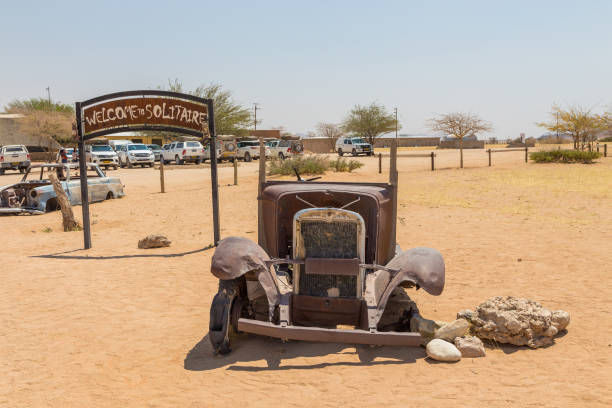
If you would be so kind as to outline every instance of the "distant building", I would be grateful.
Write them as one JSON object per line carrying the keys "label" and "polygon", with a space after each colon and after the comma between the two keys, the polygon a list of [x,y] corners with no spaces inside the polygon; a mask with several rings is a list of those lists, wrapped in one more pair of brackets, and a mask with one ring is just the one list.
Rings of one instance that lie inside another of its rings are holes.
{"label": "distant building", "polygon": [[22,133],[20,128],[19,119],[24,117],[24,115],[18,114],[10,114],[0,113],[0,146],[7,145],[25,145],[30,152],[37,152],[58,150],[61,146],[55,139],[46,136],[30,135]]}
{"label": "distant building", "polygon": [[270,138],[275,138],[280,139],[281,137],[281,130],[275,129],[271,130],[248,130],[249,136],[257,137]]}

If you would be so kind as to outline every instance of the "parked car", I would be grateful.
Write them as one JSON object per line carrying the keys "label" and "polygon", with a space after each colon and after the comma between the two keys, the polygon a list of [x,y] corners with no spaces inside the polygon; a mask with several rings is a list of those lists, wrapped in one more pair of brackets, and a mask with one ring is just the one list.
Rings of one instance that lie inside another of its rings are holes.
{"label": "parked car", "polygon": [[86,161],[89,162],[95,163],[106,169],[112,167],[116,170],[119,165],[119,160],[118,155],[109,144],[95,144],[91,145],[85,145]]}
{"label": "parked car", "polygon": [[[240,141],[237,143],[236,158],[244,160],[245,162],[249,162],[254,159],[259,159],[260,153],[260,148],[258,140],[250,140],[246,141]],[[271,154],[270,149],[265,145],[265,150],[266,158],[269,158]]]}
{"label": "parked car", "polygon": [[173,160],[177,165],[181,165],[187,162],[192,162],[198,164],[205,160],[205,153],[204,148],[199,141],[177,141],[169,144],[165,144],[162,149],[162,159],[165,165]]}
{"label": "parked car", "polygon": [[[79,172],[79,165],[72,163],[54,163],[50,164],[34,165],[29,167],[20,182],[6,186],[0,187],[0,214],[20,214],[25,213],[38,214],[59,209],[59,204],[54,190],[48,178],[49,171],[55,172],[72,205],[81,205],[81,196]],[[87,177],[89,201],[94,203],[108,199],[119,198],[125,195],[120,179],[115,177],[108,177],[96,163],[87,163]]]}
{"label": "parked car", "polygon": [[154,153],[155,161],[160,161],[161,155],[162,150],[160,146],[156,144],[147,144],[146,147]]}
{"label": "parked car", "polygon": [[131,168],[135,165],[137,165],[153,167],[155,158],[154,153],[146,147],[146,145],[139,143],[122,144],[118,152],[119,164],[122,168],[126,166]]}
{"label": "parked car", "polygon": [[117,152],[119,151],[122,145],[130,144],[133,142],[129,140],[109,140],[109,145]]}
{"label": "parked car", "polygon": [[301,180],[298,173],[298,181],[267,181],[260,186],[260,245],[244,237],[229,237],[220,241],[212,257],[210,272],[219,280],[219,290],[211,304],[208,337],[216,354],[230,353],[233,333],[250,333],[283,339],[362,344],[417,346],[425,342],[419,331],[423,320],[416,305],[405,292],[405,288],[422,288],[431,295],[441,295],[444,286],[445,268],[442,255],[434,249],[421,247],[403,251],[396,244],[396,221],[394,214],[397,203],[396,186],[385,183],[314,182]]}
{"label": "parked car", "polygon": [[19,170],[20,173],[24,173],[31,163],[30,155],[25,145],[8,145],[0,147],[0,175],[4,174],[6,170]]}
{"label": "parked car", "polygon": [[296,140],[272,140],[265,143],[268,148],[269,148],[271,157],[277,157],[283,159],[291,157],[297,154],[303,154],[303,146],[301,142]]}
{"label": "parked car", "polygon": [[358,137],[340,137],[336,142],[336,151],[340,157],[345,153],[351,153],[354,157],[360,154],[364,154],[370,156],[374,154],[373,146],[367,142],[363,139]]}

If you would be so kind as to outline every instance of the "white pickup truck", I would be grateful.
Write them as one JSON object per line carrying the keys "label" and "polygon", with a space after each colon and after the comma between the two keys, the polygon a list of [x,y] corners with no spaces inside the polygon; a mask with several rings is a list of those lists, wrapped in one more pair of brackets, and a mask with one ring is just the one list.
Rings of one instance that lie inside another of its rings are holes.
{"label": "white pickup truck", "polygon": [[303,153],[303,146],[301,141],[293,140],[271,140],[266,142],[266,146],[268,147],[270,151],[271,157],[277,157],[281,159],[289,158],[294,155]]}
{"label": "white pickup truck", "polygon": [[19,170],[20,173],[24,173],[31,163],[30,159],[30,155],[27,149],[24,145],[9,145],[7,146],[0,147],[0,175],[4,174],[6,170]]}

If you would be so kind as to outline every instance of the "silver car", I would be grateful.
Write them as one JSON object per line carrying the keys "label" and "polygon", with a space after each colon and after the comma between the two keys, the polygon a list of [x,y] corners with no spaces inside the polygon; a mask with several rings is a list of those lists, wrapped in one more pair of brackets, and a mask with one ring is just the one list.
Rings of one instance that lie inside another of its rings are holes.
{"label": "silver car", "polygon": [[[19,183],[0,187],[0,214],[18,214],[23,213],[38,214],[59,209],[59,204],[54,190],[48,178],[49,172],[55,172],[72,205],[81,205],[81,196],[79,172],[79,164],[56,164],[31,165]],[[125,196],[120,178],[114,177],[108,177],[96,163],[87,163],[87,177],[89,202],[97,202]]]}

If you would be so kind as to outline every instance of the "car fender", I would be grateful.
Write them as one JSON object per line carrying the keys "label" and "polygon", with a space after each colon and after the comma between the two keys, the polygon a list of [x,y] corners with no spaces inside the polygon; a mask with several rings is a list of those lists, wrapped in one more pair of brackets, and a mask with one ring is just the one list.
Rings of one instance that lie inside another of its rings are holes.
{"label": "car fender", "polygon": [[229,237],[220,241],[213,255],[211,263],[211,273],[220,280],[231,280],[236,279],[244,275],[248,272],[254,272],[257,278],[264,290],[271,310],[279,304],[280,294],[275,278],[270,269],[270,258],[264,249],[251,240],[240,237]]}
{"label": "car fender", "polygon": [[366,280],[366,292],[365,299],[368,305],[368,322],[370,328],[375,328],[383,313],[393,290],[404,283],[408,283],[418,288],[422,287],[428,293],[436,296],[442,293],[445,281],[445,267],[443,258],[439,251],[432,248],[418,247],[398,253],[385,267],[385,270],[380,270],[369,275]]}

